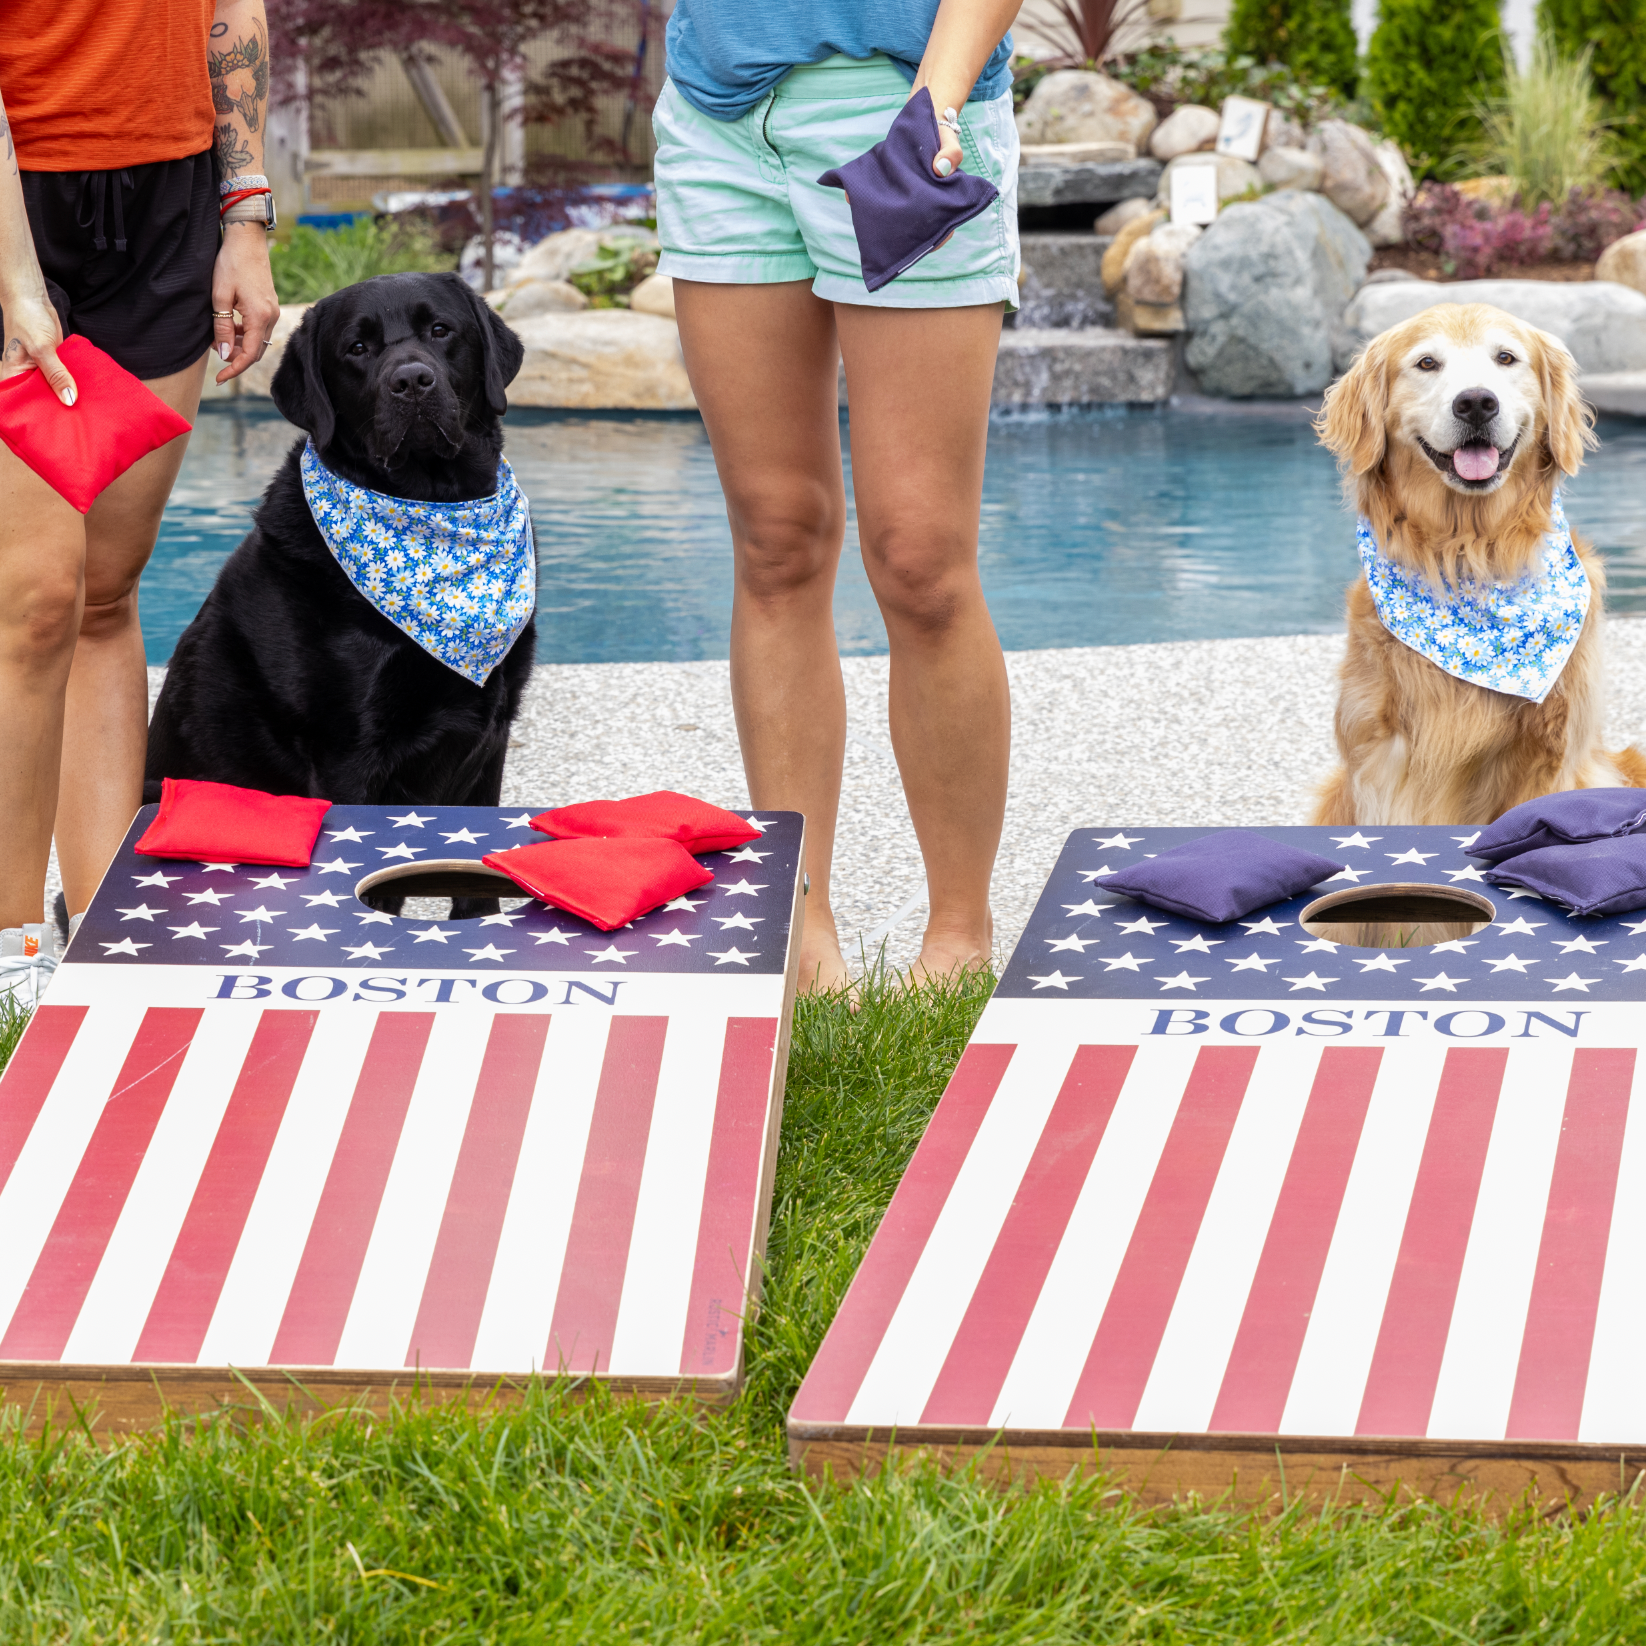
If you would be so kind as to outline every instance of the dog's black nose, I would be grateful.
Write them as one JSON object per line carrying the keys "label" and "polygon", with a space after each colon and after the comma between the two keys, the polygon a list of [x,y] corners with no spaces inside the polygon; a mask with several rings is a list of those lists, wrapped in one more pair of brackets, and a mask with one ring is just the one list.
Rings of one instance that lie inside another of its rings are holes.
{"label": "dog's black nose", "polygon": [[1463,421],[1482,425],[1496,415],[1499,409],[1499,402],[1496,396],[1487,389],[1477,387],[1463,390],[1454,398],[1452,409],[1455,416]]}
{"label": "dog's black nose", "polygon": [[425,363],[418,361],[408,361],[395,368],[389,379],[389,388],[391,393],[398,396],[416,396],[425,393],[434,386],[435,378],[432,368]]}

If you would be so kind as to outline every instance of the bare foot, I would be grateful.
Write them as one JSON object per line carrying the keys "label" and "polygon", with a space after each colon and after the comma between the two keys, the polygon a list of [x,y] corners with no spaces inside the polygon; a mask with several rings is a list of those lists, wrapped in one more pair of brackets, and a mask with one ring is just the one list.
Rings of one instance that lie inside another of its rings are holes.
{"label": "bare foot", "polygon": [[981,943],[975,935],[949,931],[927,931],[923,939],[921,953],[905,974],[907,986],[916,987],[931,980],[952,978],[964,972],[983,969],[992,964],[993,924],[991,912]]}
{"label": "bare foot", "polygon": [[825,993],[846,988],[851,982],[850,974],[836,938],[832,932],[803,937],[800,957],[798,987],[800,993]]}

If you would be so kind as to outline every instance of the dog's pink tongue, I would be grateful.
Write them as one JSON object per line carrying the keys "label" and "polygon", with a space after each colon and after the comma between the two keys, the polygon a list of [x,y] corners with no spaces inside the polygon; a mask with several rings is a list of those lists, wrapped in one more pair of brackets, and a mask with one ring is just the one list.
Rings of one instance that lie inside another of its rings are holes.
{"label": "dog's pink tongue", "polygon": [[1454,451],[1452,458],[1455,471],[1461,478],[1470,481],[1481,481],[1491,478],[1496,472],[1500,455],[1497,448],[1489,446],[1463,446]]}

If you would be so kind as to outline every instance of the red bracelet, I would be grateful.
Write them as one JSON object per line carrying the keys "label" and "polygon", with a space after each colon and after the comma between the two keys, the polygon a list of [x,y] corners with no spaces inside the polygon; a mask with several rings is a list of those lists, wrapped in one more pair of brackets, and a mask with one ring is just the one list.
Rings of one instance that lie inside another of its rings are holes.
{"label": "red bracelet", "polygon": [[249,198],[272,195],[272,189],[268,187],[257,187],[232,192],[220,201],[220,219],[232,207]]}

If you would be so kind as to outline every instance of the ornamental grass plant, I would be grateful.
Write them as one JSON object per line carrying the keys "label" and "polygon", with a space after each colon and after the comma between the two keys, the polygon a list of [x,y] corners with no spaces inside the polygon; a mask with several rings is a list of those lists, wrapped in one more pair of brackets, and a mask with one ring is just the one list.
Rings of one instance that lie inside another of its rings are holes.
{"label": "ornamental grass plant", "polygon": [[1565,201],[1575,192],[1582,195],[1599,189],[1608,181],[1620,157],[1619,146],[1608,125],[1591,73],[1593,51],[1587,48],[1575,55],[1564,55],[1547,33],[1538,33],[1531,46],[1525,68],[1518,67],[1511,52],[1504,50],[1504,95],[1477,106],[1481,138],[1473,154],[1483,174],[1508,176],[1514,182],[1523,210]]}

